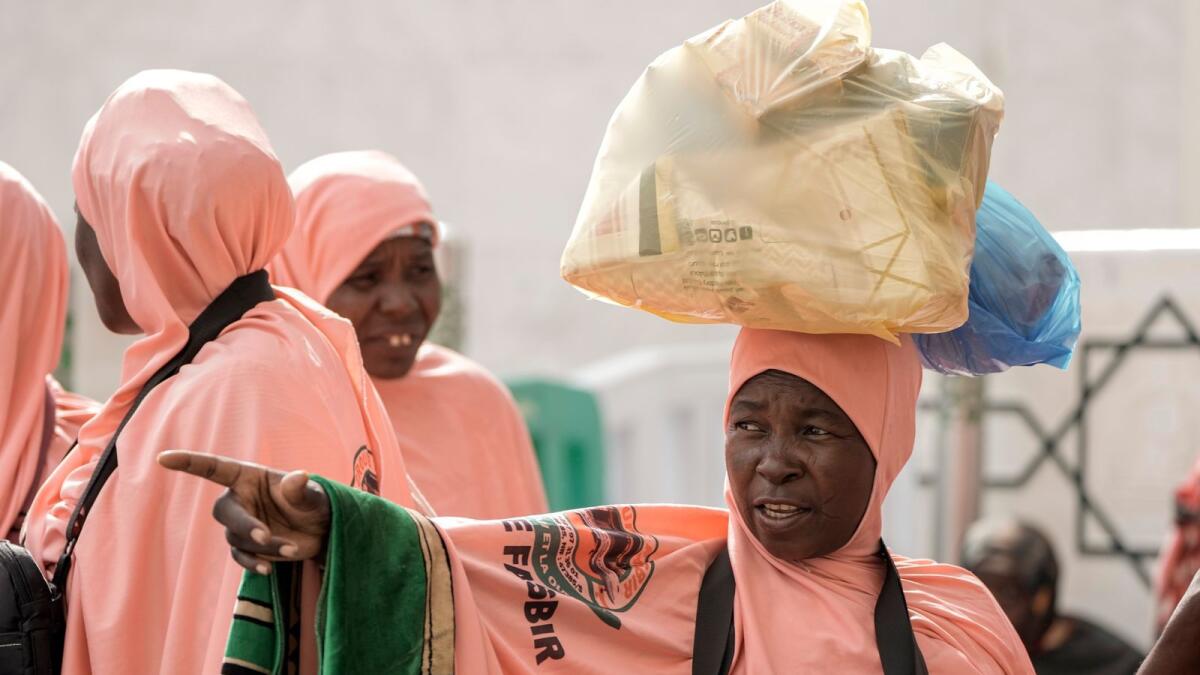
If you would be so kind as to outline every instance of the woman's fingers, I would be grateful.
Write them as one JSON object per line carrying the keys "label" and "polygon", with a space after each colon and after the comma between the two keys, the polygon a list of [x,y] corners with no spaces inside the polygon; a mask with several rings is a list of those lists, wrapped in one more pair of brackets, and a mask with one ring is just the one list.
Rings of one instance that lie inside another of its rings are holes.
{"label": "woman's fingers", "polygon": [[280,483],[280,491],[287,504],[298,511],[314,511],[320,513],[327,513],[329,508],[328,497],[318,483],[310,480],[308,474],[303,471],[294,471],[284,476]]}
{"label": "woman's fingers", "polygon": [[[215,519],[227,529],[227,537],[233,537],[240,541],[249,542],[257,546],[265,546],[270,543],[271,537],[269,528],[262,522],[251,514],[238,499],[235,493],[228,490],[215,502],[212,513]],[[231,538],[229,543],[234,543]]]}
{"label": "woman's fingers", "polygon": [[158,454],[158,461],[160,465],[166,468],[187,473],[207,479],[227,487],[231,487],[241,475],[244,464],[239,462],[218,457],[213,455],[180,450],[169,450]]}
{"label": "woman's fingers", "polygon": [[309,478],[307,473],[303,471],[293,471],[284,476],[280,482],[280,492],[288,505],[300,510],[308,510],[312,508],[308,487]]}
{"label": "woman's fingers", "polygon": [[235,547],[230,550],[233,558],[235,562],[247,570],[263,575],[266,575],[270,573],[271,566],[269,562]]}
{"label": "woman's fingers", "polygon": [[268,560],[296,560],[299,552],[299,547],[291,541],[282,537],[272,537],[267,544],[261,544],[238,534],[226,528],[225,535],[227,543],[233,548],[241,550],[249,554]]}

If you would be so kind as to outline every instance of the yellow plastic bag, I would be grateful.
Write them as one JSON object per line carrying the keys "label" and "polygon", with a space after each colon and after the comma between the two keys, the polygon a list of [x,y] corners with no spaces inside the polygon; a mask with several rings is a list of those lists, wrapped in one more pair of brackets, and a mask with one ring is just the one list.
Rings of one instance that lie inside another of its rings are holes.
{"label": "yellow plastic bag", "polygon": [[918,59],[904,53],[869,48],[870,29],[864,4],[847,0],[797,0],[774,3],[696,37],[656,58],[619,106],[610,121],[577,222],[562,258],[562,277],[588,294],[683,322],[722,322],[816,333],[843,332],[875,334],[892,340],[899,332],[943,332],[961,325],[967,317],[968,274],[974,238],[974,214],[985,186],[991,144],[1002,117],[1002,93],[963,56],[940,44]]}

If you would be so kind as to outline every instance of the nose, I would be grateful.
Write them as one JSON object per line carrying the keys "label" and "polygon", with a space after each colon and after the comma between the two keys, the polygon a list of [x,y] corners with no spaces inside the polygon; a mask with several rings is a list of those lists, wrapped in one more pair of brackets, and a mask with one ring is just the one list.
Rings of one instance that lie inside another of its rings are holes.
{"label": "nose", "polygon": [[380,286],[378,304],[382,313],[401,318],[408,316],[419,310],[420,306],[414,294],[407,284],[401,283],[389,283]]}
{"label": "nose", "polygon": [[799,479],[808,474],[808,469],[803,459],[788,451],[784,444],[779,442],[769,442],[756,468],[757,473],[772,484],[782,485]]}

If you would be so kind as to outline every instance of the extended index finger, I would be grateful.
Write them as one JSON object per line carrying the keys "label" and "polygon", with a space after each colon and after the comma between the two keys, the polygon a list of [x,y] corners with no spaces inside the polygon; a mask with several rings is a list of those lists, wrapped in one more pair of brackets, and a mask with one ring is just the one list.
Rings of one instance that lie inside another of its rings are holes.
{"label": "extended index finger", "polygon": [[214,482],[230,488],[236,482],[242,471],[243,463],[209,454],[178,450],[169,450],[158,454],[158,463],[165,468],[191,474]]}

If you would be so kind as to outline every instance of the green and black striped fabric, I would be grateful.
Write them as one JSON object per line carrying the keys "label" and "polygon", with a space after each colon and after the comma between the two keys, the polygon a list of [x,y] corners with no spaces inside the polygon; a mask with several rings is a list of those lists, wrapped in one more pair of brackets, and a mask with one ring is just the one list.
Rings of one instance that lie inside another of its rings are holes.
{"label": "green and black striped fabric", "polygon": [[[330,535],[321,593],[317,606],[317,648],[321,674],[390,673],[420,675],[447,675],[454,672],[454,614],[450,564],[441,534],[429,519],[417,513],[342,484],[315,477],[329,495],[332,507]],[[296,604],[295,583],[288,573],[296,565],[276,565],[269,577],[247,573],[240,589],[222,672],[226,675],[287,675],[295,665],[288,635]]]}

